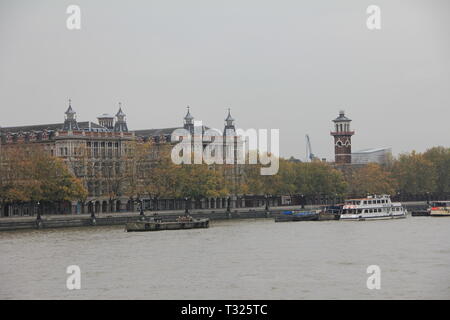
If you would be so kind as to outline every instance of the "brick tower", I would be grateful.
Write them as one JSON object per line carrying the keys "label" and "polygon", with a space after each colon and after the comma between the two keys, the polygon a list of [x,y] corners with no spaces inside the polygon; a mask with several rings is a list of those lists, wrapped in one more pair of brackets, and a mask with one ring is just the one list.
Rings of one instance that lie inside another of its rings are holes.
{"label": "brick tower", "polygon": [[350,125],[351,119],[346,117],[344,111],[340,111],[338,117],[333,120],[335,127],[331,134],[334,138],[335,154],[335,164],[351,164],[351,137],[355,132],[350,130]]}

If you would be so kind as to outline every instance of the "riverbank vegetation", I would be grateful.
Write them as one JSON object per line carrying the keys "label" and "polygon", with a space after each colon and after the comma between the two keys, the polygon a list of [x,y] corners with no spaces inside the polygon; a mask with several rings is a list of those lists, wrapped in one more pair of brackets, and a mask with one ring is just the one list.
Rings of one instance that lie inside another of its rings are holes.
{"label": "riverbank vegetation", "polygon": [[339,166],[321,161],[303,162],[280,158],[278,174],[265,176],[260,174],[261,165],[194,165],[174,164],[170,158],[170,149],[156,152],[151,144],[132,144],[120,159],[105,159],[101,161],[89,158],[80,150],[76,151],[77,156],[69,162],[54,156],[37,147],[3,149],[0,155],[0,199],[1,203],[35,202],[84,201],[88,195],[101,196],[107,195],[111,199],[122,197],[138,199],[148,197],[153,199],[166,198],[182,198],[199,199],[211,197],[224,197],[231,194],[246,195],[298,196],[307,197],[327,196],[334,199],[338,198],[362,196],[369,194],[384,194],[409,196],[413,198],[418,195],[450,195],[450,148],[434,147],[422,153],[414,152],[402,154],[382,165],[374,163],[363,165]]}
{"label": "riverbank vegetation", "polygon": [[52,156],[46,152],[40,147],[33,146],[29,146],[26,148],[3,148],[0,154],[0,200],[2,203],[51,202],[58,203],[56,202],[75,200],[84,200],[87,196],[87,192],[81,179],[76,178],[63,160],[63,159]]}

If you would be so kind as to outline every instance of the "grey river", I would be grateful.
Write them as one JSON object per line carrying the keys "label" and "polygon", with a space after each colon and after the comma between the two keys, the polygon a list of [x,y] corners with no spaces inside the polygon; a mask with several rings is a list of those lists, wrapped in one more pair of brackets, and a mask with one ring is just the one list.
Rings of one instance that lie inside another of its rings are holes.
{"label": "grey river", "polygon": [[[213,221],[209,229],[129,233],[124,232],[123,227],[100,227],[8,232],[0,232],[0,299],[373,299],[450,298],[450,218],[410,217],[398,220],[355,222],[332,221],[275,223],[270,219]],[[66,267],[77,264],[81,270],[81,290],[66,289]],[[368,265],[378,265],[381,269],[381,289],[369,290],[365,284],[369,276],[366,272]]]}

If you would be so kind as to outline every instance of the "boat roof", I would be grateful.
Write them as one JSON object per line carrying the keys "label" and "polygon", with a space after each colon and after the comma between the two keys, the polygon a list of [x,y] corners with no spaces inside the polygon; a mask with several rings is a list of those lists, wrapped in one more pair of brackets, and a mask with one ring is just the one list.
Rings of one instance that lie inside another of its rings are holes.
{"label": "boat roof", "polygon": [[360,200],[370,200],[379,199],[390,198],[390,196],[388,195],[373,195],[375,196],[370,196],[362,198],[355,198],[345,199],[345,201]]}

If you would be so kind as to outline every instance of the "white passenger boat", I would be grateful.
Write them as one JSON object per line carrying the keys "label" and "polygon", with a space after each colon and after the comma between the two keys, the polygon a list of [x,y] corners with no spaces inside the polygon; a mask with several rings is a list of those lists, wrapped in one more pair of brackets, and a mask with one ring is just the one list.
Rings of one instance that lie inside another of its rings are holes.
{"label": "white passenger boat", "polygon": [[407,210],[399,203],[392,203],[389,195],[376,195],[365,198],[345,200],[342,212],[340,216],[340,220],[372,220],[393,219],[406,218]]}
{"label": "white passenger boat", "polygon": [[435,201],[437,202],[433,202],[430,209],[429,210],[430,216],[450,216],[450,201]]}

